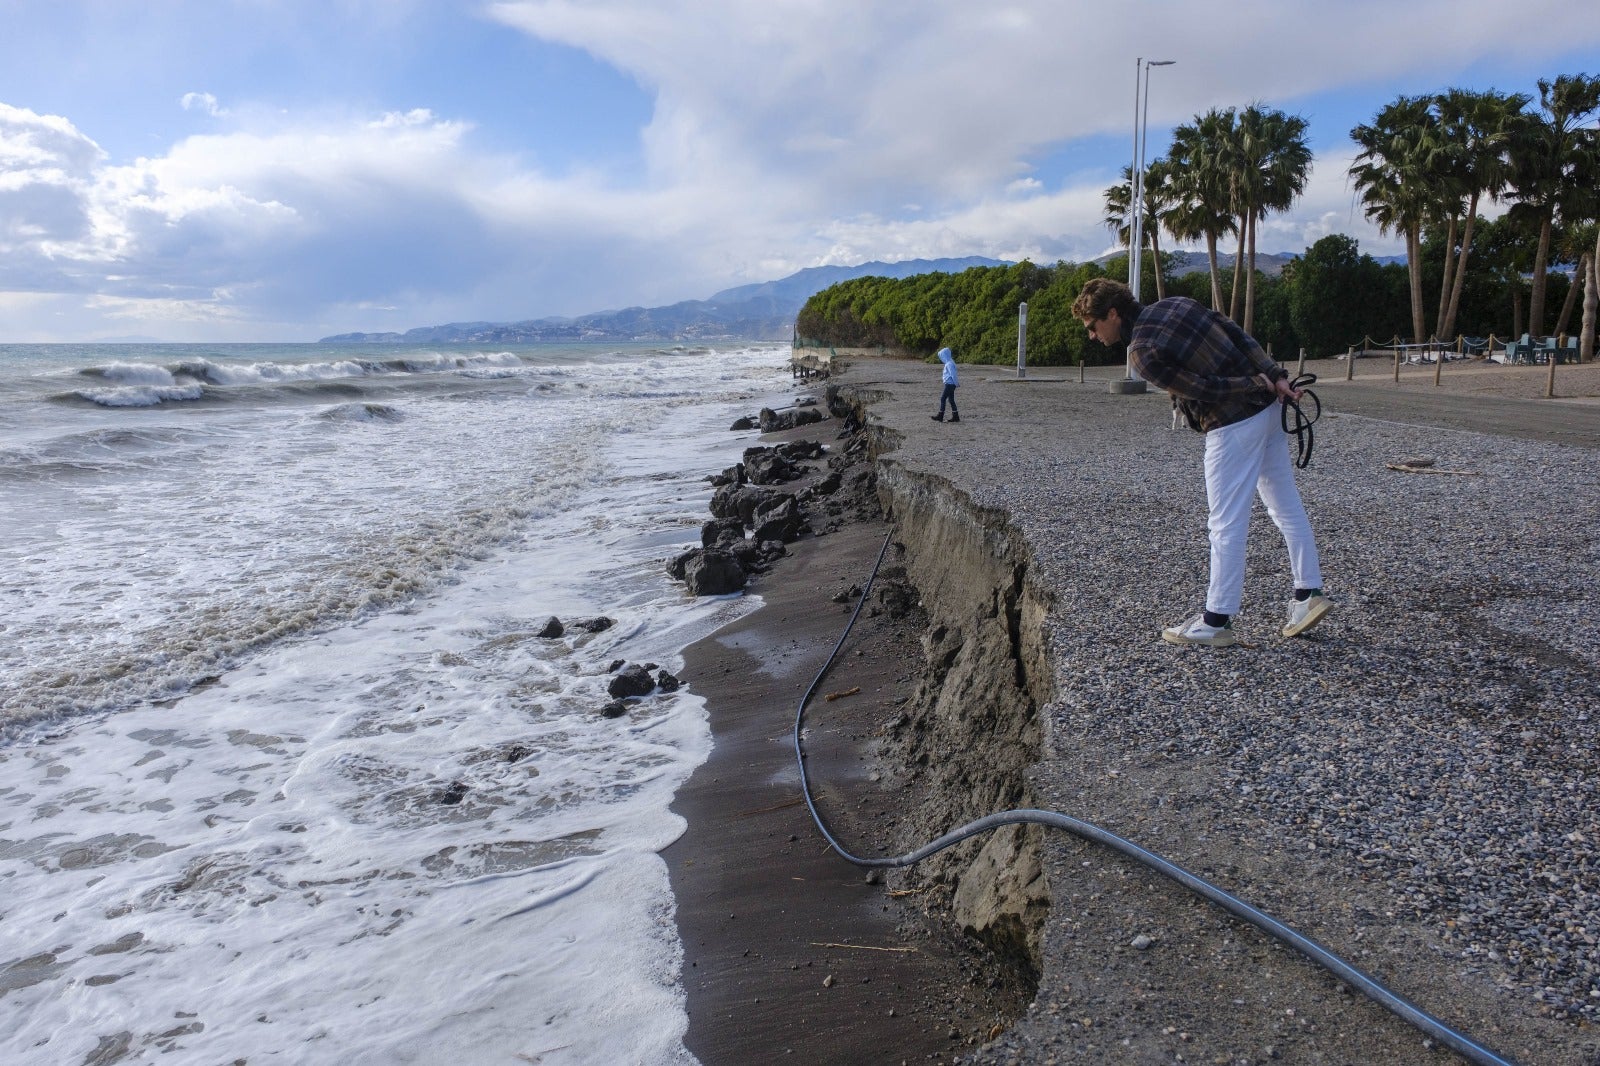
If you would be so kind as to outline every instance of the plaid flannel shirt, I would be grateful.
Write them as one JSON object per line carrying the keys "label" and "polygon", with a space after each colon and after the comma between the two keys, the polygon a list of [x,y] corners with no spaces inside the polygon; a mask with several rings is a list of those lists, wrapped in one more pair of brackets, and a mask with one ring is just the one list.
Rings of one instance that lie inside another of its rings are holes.
{"label": "plaid flannel shirt", "polygon": [[1172,297],[1145,307],[1134,324],[1127,348],[1132,367],[1141,378],[1171,393],[1190,427],[1204,433],[1249,418],[1272,403],[1275,395],[1265,390],[1255,376],[1265,374],[1272,382],[1289,374],[1231,319],[1185,297]]}

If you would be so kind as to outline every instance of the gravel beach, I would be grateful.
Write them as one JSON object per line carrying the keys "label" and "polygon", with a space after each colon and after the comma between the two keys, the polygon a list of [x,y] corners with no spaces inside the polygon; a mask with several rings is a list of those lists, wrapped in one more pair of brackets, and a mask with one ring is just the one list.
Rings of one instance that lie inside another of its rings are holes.
{"label": "gravel beach", "polygon": [[[1027,771],[1028,803],[1079,817],[1134,841],[1293,926],[1474,1040],[1519,1063],[1600,1064],[1600,670],[1600,595],[1593,580],[1600,563],[1600,379],[1593,366],[1560,368],[1557,401],[1542,400],[1544,369],[1447,366],[1437,387],[1430,368],[1406,367],[1398,386],[1375,361],[1360,361],[1350,383],[1340,362],[1314,365],[1323,407],[1312,465],[1299,476],[1336,610],[1304,639],[1278,637],[1289,583],[1283,543],[1262,512],[1253,522],[1239,647],[1170,648],[1158,631],[1199,609],[1207,560],[1200,435],[1171,429],[1165,395],[1110,395],[1103,369],[1080,384],[1077,371],[962,367],[961,424],[931,423],[938,368],[908,360],[856,359],[834,381],[866,399],[873,431],[890,444],[877,466],[934,485],[959,507],[1002,517],[1043,613],[1048,696],[1038,709],[1039,758]],[[1038,941],[1038,993],[1015,1023],[965,1051],[971,1062],[1453,1062],[1457,1057],[1302,958],[1145,868],[1064,833],[1038,838],[1051,904]],[[887,791],[897,782],[892,751],[870,746]],[[882,1046],[843,1061],[902,1061]]]}

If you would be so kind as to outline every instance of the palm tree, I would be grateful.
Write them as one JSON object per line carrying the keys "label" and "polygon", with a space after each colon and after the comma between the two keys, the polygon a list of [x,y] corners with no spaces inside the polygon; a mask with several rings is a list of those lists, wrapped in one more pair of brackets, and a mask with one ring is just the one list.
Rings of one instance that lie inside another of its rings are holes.
{"label": "palm tree", "polygon": [[1588,280],[1592,264],[1591,246],[1600,247],[1600,150],[1581,153],[1573,173],[1574,182],[1565,192],[1560,207],[1560,225],[1554,250],[1560,262],[1577,264],[1554,331],[1557,335],[1566,334],[1580,286],[1585,289],[1585,299],[1590,296]]}
{"label": "palm tree", "polygon": [[1452,195],[1458,198],[1463,194],[1468,198],[1459,249],[1452,259],[1450,252],[1455,245],[1453,228],[1447,248],[1444,285],[1449,297],[1442,300],[1436,335],[1442,339],[1454,335],[1480,203],[1484,196],[1495,202],[1505,189],[1509,176],[1508,148],[1513,128],[1531,97],[1519,93],[1503,94],[1492,90],[1480,92],[1452,89],[1438,95],[1433,104],[1445,146]]}
{"label": "palm tree", "polygon": [[1585,277],[1585,288],[1579,357],[1582,362],[1593,361],[1595,354],[1597,319],[1600,315],[1600,227],[1597,227],[1596,242],[1594,252],[1589,261],[1589,267]]}
{"label": "palm tree", "polygon": [[1148,165],[1143,186],[1144,232],[1148,235],[1157,301],[1165,298],[1164,272],[1161,259],[1159,235],[1162,228],[1167,225],[1167,218],[1172,199],[1172,191],[1170,183],[1170,171],[1164,159],[1157,159]]}
{"label": "palm tree", "polygon": [[1566,227],[1555,243],[1555,250],[1560,262],[1577,264],[1570,285],[1556,322],[1554,332],[1557,336],[1567,334],[1572,314],[1576,306],[1580,289],[1585,288],[1591,261],[1591,247],[1596,243],[1596,227],[1592,222],[1586,225]]}
{"label": "palm tree", "polygon": [[1414,336],[1418,344],[1426,340],[1421,280],[1421,228],[1438,199],[1432,190],[1440,169],[1442,150],[1429,98],[1402,96],[1380,110],[1371,125],[1356,126],[1349,134],[1361,149],[1348,172],[1360,194],[1365,216],[1377,224],[1380,233],[1399,232],[1405,236]]}
{"label": "palm tree", "polygon": [[1122,170],[1122,183],[1107,187],[1104,192],[1105,208],[1102,223],[1114,233],[1120,244],[1129,249],[1128,260],[1131,274],[1132,255],[1131,250],[1132,215],[1132,166],[1124,166]]}
{"label": "palm tree", "polygon": [[1217,240],[1237,229],[1229,199],[1227,175],[1223,165],[1224,151],[1235,123],[1235,111],[1214,109],[1197,116],[1193,125],[1180,125],[1175,130],[1166,168],[1171,200],[1165,216],[1168,231],[1179,243],[1205,238],[1210,274],[1213,310],[1221,311],[1222,303],[1217,251]]}
{"label": "palm tree", "polygon": [[1259,221],[1271,212],[1287,210],[1305,189],[1313,156],[1306,142],[1307,120],[1252,104],[1241,112],[1236,129],[1236,148],[1230,154],[1233,202],[1238,213],[1241,235],[1247,235],[1248,257],[1242,326],[1247,333],[1253,326],[1256,238]]}
{"label": "palm tree", "polygon": [[1576,194],[1588,194],[1581,179],[1584,172],[1593,173],[1595,155],[1600,152],[1600,132],[1579,126],[1581,122],[1600,107],[1600,77],[1560,75],[1553,81],[1542,79],[1538,81],[1540,113],[1526,115],[1518,123],[1511,140],[1512,187],[1523,211],[1537,221],[1539,237],[1534,259],[1529,321],[1529,332],[1543,333],[1548,260],[1557,216],[1564,201]]}
{"label": "palm tree", "polygon": [[[1166,188],[1166,169],[1164,161],[1158,159],[1147,167],[1144,185],[1143,229],[1149,240],[1157,297],[1157,301],[1166,298],[1159,251],[1159,231],[1166,219],[1166,206],[1170,198]],[[1132,165],[1122,168],[1122,182],[1106,188],[1103,222],[1131,252],[1131,234],[1133,218]]]}

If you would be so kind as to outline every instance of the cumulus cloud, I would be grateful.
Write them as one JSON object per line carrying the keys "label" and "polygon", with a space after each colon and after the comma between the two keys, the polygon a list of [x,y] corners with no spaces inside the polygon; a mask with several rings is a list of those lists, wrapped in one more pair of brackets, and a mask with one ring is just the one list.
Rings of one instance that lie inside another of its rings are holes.
{"label": "cumulus cloud", "polygon": [[202,331],[222,326],[247,332],[313,322],[318,333],[369,324],[331,319],[386,308],[421,317],[395,323],[400,329],[437,316],[463,318],[463,308],[593,310],[597,270],[634,289],[662,270],[660,239],[685,241],[705,222],[702,210],[673,190],[618,193],[598,188],[584,175],[556,180],[463,144],[472,126],[419,109],[259,132],[238,131],[185,138],[161,156],[110,166],[92,142],[63,119],[10,108],[0,112],[0,204],[7,206],[0,289],[98,293],[85,310],[125,329],[164,320]]}
{"label": "cumulus cloud", "polygon": [[360,298],[399,272],[412,270],[411,256],[393,261],[397,249],[414,254],[419,279],[428,278],[427,264],[460,257],[491,228],[471,207],[473,170],[462,167],[459,141],[465,127],[421,112],[269,133],[233,133],[185,139],[163,156],[119,166],[105,166],[103,154],[65,119],[0,107],[0,194],[5,288],[76,292],[91,283],[101,296],[94,309],[112,318],[151,317],[134,311],[136,301],[148,301],[153,315],[212,322],[260,315],[294,317],[320,301]]}
{"label": "cumulus cloud", "polygon": [[187,92],[180,98],[180,106],[187,111],[199,111],[213,117],[224,117],[228,114],[227,110],[221,107],[216,97],[209,93],[199,92]]}
{"label": "cumulus cloud", "polygon": [[25,289],[36,287],[29,283],[57,248],[85,238],[93,228],[86,196],[103,155],[99,147],[60,116],[46,115],[0,103],[0,278],[9,279],[10,287]]}

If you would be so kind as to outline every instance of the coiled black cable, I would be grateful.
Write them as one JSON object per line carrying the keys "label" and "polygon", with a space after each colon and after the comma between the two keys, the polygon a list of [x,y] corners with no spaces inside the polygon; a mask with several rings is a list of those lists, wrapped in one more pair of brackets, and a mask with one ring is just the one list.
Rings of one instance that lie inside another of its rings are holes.
{"label": "coiled black cable", "polygon": [[1107,830],[1061,813],[1034,809],[1016,809],[988,815],[953,830],[911,852],[895,857],[869,858],[854,855],[834,835],[817,806],[811,788],[803,742],[805,710],[846,641],[863,608],[893,536],[893,528],[888,533],[844,631],[800,701],[795,718],[793,738],[804,800],[824,840],[846,861],[863,868],[899,868],[913,865],[952,845],[979,834],[1010,824],[1037,824],[1053,827],[1105,846],[1168,877],[1239,918],[1289,946],[1406,1021],[1479,1066],[1515,1066],[1511,1062],[1471,1040],[1318,944],[1276,919],[1188,871]]}
{"label": "coiled black cable", "polygon": [[[1290,382],[1291,388],[1304,390],[1298,400],[1287,398],[1282,399],[1281,415],[1284,432],[1296,438],[1296,452],[1295,467],[1303,469],[1310,463],[1314,444],[1313,424],[1321,417],[1320,399],[1309,388],[1317,379],[1315,374],[1306,373],[1294,378]],[[1309,416],[1303,406],[1309,398],[1311,410]]]}

